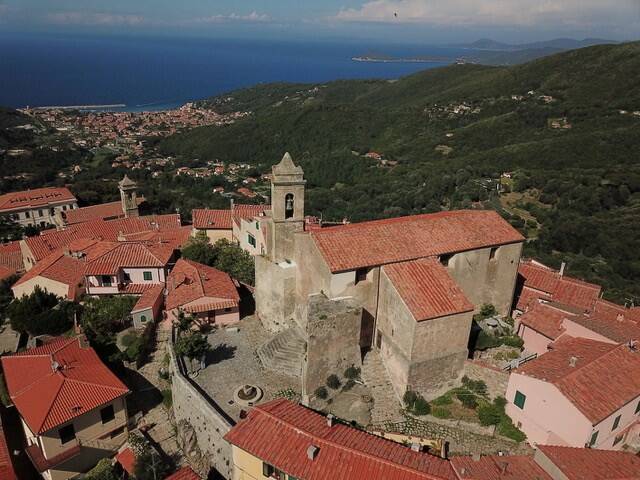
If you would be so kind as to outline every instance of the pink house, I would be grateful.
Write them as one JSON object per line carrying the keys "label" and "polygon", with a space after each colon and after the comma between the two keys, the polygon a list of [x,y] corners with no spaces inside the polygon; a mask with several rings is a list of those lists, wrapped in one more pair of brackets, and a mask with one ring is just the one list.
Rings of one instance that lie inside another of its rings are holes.
{"label": "pink house", "polygon": [[526,433],[530,444],[549,444],[580,447],[586,446],[603,449],[620,449],[624,444],[638,441],[640,413],[640,351],[635,345],[606,343],[588,339],[565,336],[554,343],[548,353],[520,367],[511,374],[506,394],[508,402],[506,410],[511,419]]}
{"label": "pink house", "polygon": [[168,290],[165,304],[170,319],[175,320],[180,311],[194,315],[199,322],[206,324],[227,325],[239,322],[239,296],[236,285],[229,275],[214,268],[188,260],[179,259],[168,278],[167,286]]}

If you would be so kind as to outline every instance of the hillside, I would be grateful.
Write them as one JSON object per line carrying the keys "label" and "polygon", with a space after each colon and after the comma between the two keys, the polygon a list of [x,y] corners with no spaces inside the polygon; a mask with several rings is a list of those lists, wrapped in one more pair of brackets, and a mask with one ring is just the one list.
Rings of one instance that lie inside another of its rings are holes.
{"label": "hillside", "polygon": [[[228,127],[203,127],[168,138],[159,145],[163,152],[181,157],[251,163],[264,172],[288,150],[302,165],[309,181],[308,210],[329,219],[349,218],[357,220],[481,205],[497,209],[531,237],[526,252],[553,264],[569,260],[569,272],[605,284],[610,299],[640,298],[640,171],[637,152],[640,146],[640,117],[632,112],[640,110],[640,43],[591,47],[563,53],[513,67],[457,65],[426,71],[394,81],[341,81],[320,85],[268,84],[234,92],[206,101],[221,111],[252,111],[251,115]],[[369,151],[380,152],[387,163],[363,157]],[[500,173],[515,171],[514,180],[500,180]],[[502,195],[495,194],[497,183],[504,183]]]}

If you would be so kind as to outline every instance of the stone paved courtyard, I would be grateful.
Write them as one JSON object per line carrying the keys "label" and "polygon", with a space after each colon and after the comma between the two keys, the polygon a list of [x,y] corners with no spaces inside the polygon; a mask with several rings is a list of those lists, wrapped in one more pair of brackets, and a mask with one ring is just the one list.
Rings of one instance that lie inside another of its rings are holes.
{"label": "stone paved courtyard", "polygon": [[263,391],[264,395],[260,402],[272,400],[277,392],[291,389],[300,395],[300,379],[263,369],[255,352],[259,346],[270,338],[271,334],[265,331],[260,322],[254,315],[243,319],[236,325],[238,332],[233,328],[219,328],[208,335],[208,339],[214,352],[208,359],[206,368],[200,371],[194,379],[198,384],[228,415],[237,420],[241,411],[249,408],[241,405],[234,401],[234,391],[245,384],[249,384],[260,387]]}

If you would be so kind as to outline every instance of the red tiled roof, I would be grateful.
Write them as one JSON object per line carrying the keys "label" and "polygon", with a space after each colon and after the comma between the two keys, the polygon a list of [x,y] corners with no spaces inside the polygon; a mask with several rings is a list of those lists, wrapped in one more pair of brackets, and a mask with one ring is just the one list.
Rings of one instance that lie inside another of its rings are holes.
{"label": "red tiled roof", "polygon": [[551,301],[551,296],[543,293],[537,290],[524,286],[518,296],[516,306],[517,309],[523,312],[525,312],[532,307],[541,300]]}
{"label": "red tiled roof", "polygon": [[[540,297],[548,296],[553,301],[586,311],[593,309],[595,302],[598,300],[601,290],[600,286],[569,277],[565,276],[561,276],[559,272],[531,261],[522,261],[519,266],[518,272],[524,280],[523,292],[527,287],[538,291]],[[520,310],[521,303],[520,298],[518,301],[518,307]],[[531,291],[527,295],[532,296]]]}
{"label": "red tiled roof", "polygon": [[79,454],[81,450],[80,445],[76,444],[70,448],[50,458],[46,458],[38,445],[34,444],[26,447],[25,450],[36,470],[40,473],[42,473],[58,465],[71,459]]}
{"label": "red tiled roof", "polygon": [[494,211],[462,210],[419,215],[337,226],[309,232],[332,272],[346,271],[440,255],[519,242],[524,241],[523,237]]}
{"label": "red tiled roof", "polygon": [[20,241],[13,241],[6,243],[0,244],[0,264],[7,269],[16,272],[22,272],[26,269],[24,267],[22,253],[20,247]]}
{"label": "red tiled roof", "polygon": [[132,309],[131,313],[137,312],[151,308],[155,305],[158,300],[161,295],[162,297],[164,290],[165,286],[164,282],[147,289],[146,289]]}
{"label": "red tiled roof", "polygon": [[64,284],[68,285],[67,297],[72,300],[75,300],[79,289],[83,283],[86,265],[85,261],[68,255],[62,250],[57,250],[45,258],[38,262],[16,282],[14,283],[13,287],[19,286],[35,278],[40,277],[49,279]]}
{"label": "red tiled roof", "polygon": [[19,209],[38,207],[43,207],[52,204],[56,204],[65,201],[76,201],[75,196],[66,188],[45,187],[43,188],[17,192],[11,192],[0,196],[0,212],[9,211]]}
{"label": "red tiled roof", "polygon": [[[213,307],[212,309],[233,307],[238,305],[239,297],[235,284],[228,274],[214,268],[185,259],[179,259],[167,279],[168,291],[166,302],[166,309],[171,310],[182,306],[200,299],[209,299],[209,302],[202,302],[201,307]],[[194,310],[197,311],[208,311],[212,308],[205,310]]]}
{"label": "red tiled roof", "polygon": [[115,459],[130,476],[134,475],[135,471],[135,467],[136,457],[134,453],[131,448],[127,447],[118,453],[115,457]]}
{"label": "red tiled roof", "polygon": [[617,343],[625,343],[633,340],[640,341],[640,326],[632,321],[622,319],[604,320],[596,313],[587,315],[574,315],[568,319]]}
{"label": "red tiled roof", "polygon": [[63,217],[67,225],[71,225],[94,220],[107,220],[125,217],[122,209],[122,205],[120,201],[107,203],[78,208],[62,212]]}
{"label": "red tiled roof", "polygon": [[0,479],[5,480],[19,480],[15,472],[9,451],[4,430],[0,421]]}
{"label": "red tiled roof", "polygon": [[[626,345],[617,345],[581,338],[573,338],[564,336],[552,345],[552,350],[518,368],[515,372],[549,382],[556,386],[570,402],[595,425],[640,395],[640,351],[633,351]],[[573,359],[576,366],[570,366]]]}
{"label": "red tiled roof", "polygon": [[385,265],[383,270],[393,285],[415,319],[421,321],[460,313],[473,311],[474,307],[438,260],[433,258]]}
{"label": "red tiled roof", "polygon": [[239,227],[241,219],[250,219],[254,217],[258,216],[271,209],[271,205],[235,204],[235,202],[232,206],[232,218],[234,223]]}
{"label": "red tiled roof", "polygon": [[87,261],[85,275],[104,275],[115,274],[122,268],[149,267],[158,268],[162,268],[166,267],[174,253],[174,248],[168,245],[162,244],[148,244],[140,242],[101,242],[104,247],[102,251],[99,255],[92,255]]}
{"label": "red tiled roof", "polygon": [[165,480],[200,480],[200,478],[190,467],[186,466],[187,467],[183,467],[171,475],[165,478]]}
{"label": "red tiled roof", "polygon": [[479,460],[475,460],[471,457],[467,456],[462,456],[452,457],[451,462],[460,480],[553,480],[534,460],[533,457],[521,455],[522,456],[483,456]]}
{"label": "red tiled roof", "polygon": [[[289,474],[303,480],[351,480],[374,479],[399,480],[456,479],[449,461],[425,453],[415,452],[405,446],[339,423],[329,427],[325,417],[304,407],[284,399],[279,399],[252,408],[246,419],[242,420],[226,434],[225,439],[235,446]],[[306,454],[312,445],[318,448],[315,458],[310,460]]]}
{"label": "red tiled roof", "polygon": [[79,338],[56,338],[51,342],[39,347],[1,358],[9,395],[21,416],[34,433],[40,434],[127,394],[129,390],[101,361],[91,347],[83,347]]}
{"label": "red tiled roof", "polygon": [[126,218],[115,220],[99,220],[71,225],[60,231],[54,230],[43,232],[38,236],[30,237],[24,240],[37,262],[53,251],[68,245],[71,241],[79,239],[92,239],[116,242],[120,234],[126,235],[144,232],[174,230],[181,227],[179,215],[174,214],[168,215],[156,215]]}
{"label": "red tiled roof", "polygon": [[622,319],[635,322],[634,323],[640,324],[640,308],[630,308],[612,303],[603,299],[598,299],[594,306],[593,315],[604,320],[619,320],[621,316]]}
{"label": "red tiled roof", "polygon": [[215,229],[232,230],[232,210],[210,209],[194,209],[192,212],[193,227],[203,229]]}
{"label": "red tiled roof", "polygon": [[16,271],[10,268],[8,268],[0,264],[0,281],[6,280],[8,278],[16,274]]}
{"label": "red tiled roof", "polygon": [[184,226],[176,228],[160,231],[149,231],[122,235],[125,241],[143,241],[150,244],[165,244],[172,247],[174,249],[180,249],[183,245],[187,243],[191,236],[192,228],[191,226]]}
{"label": "red tiled roof", "polygon": [[535,303],[529,310],[520,317],[519,322],[530,328],[552,340],[554,340],[561,336],[566,331],[562,325],[565,318],[572,316],[561,310],[545,304]]}
{"label": "red tiled roof", "polygon": [[537,445],[538,450],[552,462],[564,475],[569,480],[640,480],[640,457],[631,453],[617,451],[569,447],[545,445]]}

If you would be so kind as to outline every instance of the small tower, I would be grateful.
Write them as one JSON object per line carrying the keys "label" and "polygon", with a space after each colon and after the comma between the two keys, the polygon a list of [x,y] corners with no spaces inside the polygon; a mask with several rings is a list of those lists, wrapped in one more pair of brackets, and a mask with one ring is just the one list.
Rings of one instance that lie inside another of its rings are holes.
{"label": "small tower", "polygon": [[118,184],[121,198],[122,209],[125,217],[136,217],[139,215],[137,198],[137,184],[126,175]]}
{"label": "small tower", "polygon": [[295,165],[289,153],[285,153],[280,163],[272,167],[271,196],[271,215],[272,227],[268,241],[268,257],[275,262],[292,259],[293,253],[294,234],[304,230],[304,200],[306,182],[303,177],[303,171],[301,167]]}

